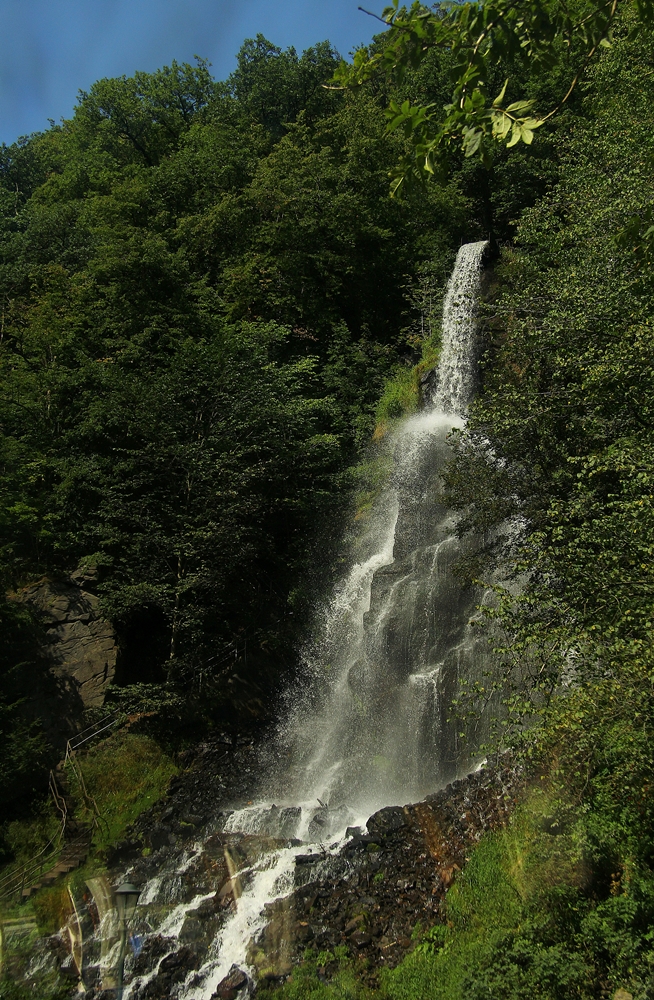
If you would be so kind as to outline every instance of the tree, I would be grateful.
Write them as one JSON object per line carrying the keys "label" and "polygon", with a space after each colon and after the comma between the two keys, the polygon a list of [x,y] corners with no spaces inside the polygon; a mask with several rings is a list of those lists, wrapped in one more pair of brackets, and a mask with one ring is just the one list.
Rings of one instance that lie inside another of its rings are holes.
{"label": "tree", "polygon": [[247,39],[237,55],[237,67],[227,82],[228,92],[235,98],[242,112],[264,126],[274,139],[279,139],[289,124],[295,121],[301,110],[312,121],[327,114],[339,104],[338,95],[326,91],[322,85],[332,76],[338,64],[338,55],[326,41],[307,50],[299,57],[293,47],[283,51],[259,33],[255,39]]}
{"label": "tree", "polygon": [[[541,710],[555,691],[590,684],[608,677],[651,707],[654,522],[654,412],[650,388],[654,374],[654,342],[651,319],[653,276],[617,238],[627,219],[646,210],[650,197],[651,158],[654,153],[650,39],[622,37],[590,71],[585,114],[566,144],[559,183],[533,208],[523,214],[515,246],[505,252],[499,270],[501,285],[492,304],[482,391],[471,408],[468,428],[448,477],[451,502],[465,513],[461,527],[490,533],[514,517],[515,561],[523,574],[520,596],[505,595],[500,614],[510,638],[505,661],[518,666],[522,694]],[[515,700],[516,714],[524,721],[525,700]]]}
{"label": "tree", "polygon": [[[392,193],[409,181],[443,173],[452,150],[461,148],[466,157],[478,156],[485,165],[490,164],[492,144],[500,142],[509,147],[531,143],[535,132],[565,104],[599,49],[610,45],[611,33],[620,9],[635,9],[639,29],[651,27],[654,22],[654,4],[649,0],[605,0],[599,4],[582,2],[571,6],[563,0],[481,0],[453,5],[436,4],[432,9],[415,0],[410,9],[399,6],[399,0],[394,0],[381,17],[390,28],[374,49],[359,49],[351,65],[343,62],[334,78],[337,86],[356,86],[384,74],[398,77],[418,66],[429,52],[437,48],[450,54],[452,83],[450,102],[443,107],[390,100],[387,112],[389,131],[403,130],[410,151],[401,159],[393,175]],[[536,108],[536,101],[514,93],[508,74],[495,97],[490,91],[498,63],[529,66],[531,72],[549,72],[563,59],[570,82],[553,109]]]}
{"label": "tree", "polygon": [[177,145],[182,134],[187,131],[195,117],[208,105],[215,93],[215,85],[205,61],[199,59],[196,66],[174,63],[152,74],[138,72],[131,78],[102,79],[94,84],[88,93],[81,91],[75,118],[79,131],[86,130],[89,139],[122,158],[152,166],[159,162],[161,157]]}

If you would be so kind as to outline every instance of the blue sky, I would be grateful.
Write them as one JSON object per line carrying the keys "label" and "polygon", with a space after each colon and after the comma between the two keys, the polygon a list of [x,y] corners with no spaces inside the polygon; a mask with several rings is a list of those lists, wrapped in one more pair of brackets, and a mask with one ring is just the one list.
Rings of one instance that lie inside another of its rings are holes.
{"label": "blue sky", "polygon": [[[195,53],[211,60],[214,77],[224,79],[235,66],[235,56],[244,38],[261,33],[281,48],[294,45],[299,51],[328,38],[343,56],[362,43],[368,42],[382,25],[358,10],[358,0],[169,0],[0,0],[0,141],[10,143],[20,135],[48,128],[48,118],[70,117],[79,89],[87,89],[97,78],[132,74],[136,70],[151,71],[174,60],[191,62]],[[379,12],[385,4],[371,0],[362,5]]]}

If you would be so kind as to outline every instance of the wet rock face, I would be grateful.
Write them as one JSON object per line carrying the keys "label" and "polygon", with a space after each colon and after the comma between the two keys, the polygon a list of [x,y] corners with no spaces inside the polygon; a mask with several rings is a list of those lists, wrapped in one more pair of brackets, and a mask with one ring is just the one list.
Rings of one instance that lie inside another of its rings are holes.
{"label": "wet rock face", "polygon": [[79,571],[66,583],[42,580],[23,589],[17,598],[35,610],[46,630],[47,644],[42,650],[42,655],[51,672],[78,701],[80,709],[101,706],[116,670],[117,648],[116,638],[110,623],[101,617],[98,609],[99,599],[93,592],[95,581],[93,572],[86,573]]}
{"label": "wet rock face", "polygon": [[196,952],[188,946],[182,946],[179,950],[167,955],[160,961],[157,974],[144,988],[140,994],[140,1000],[167,1000],[171,995],[172,988],[185,979],[189,971],[197,967],[199,960]]}
{"label": "wet rock face", "polygon": [[[485,832],[503,826],[512,809],[523,778],[506,762],[468,775],[417,804],[383,809],[368,819],[367,828],[350,828],[348,841],[336,856],[310,845],[295,857],[294,891],[266,906],[265,926],[250,944],[246,965],[255,970],[257,982],[282,982],[310,949],[317,954],[345,944],[351,955],[365,959],[361,974],[373,986],[380,969],[395,967],[415,945],[414,935],[417,924],[424,930],[442,919],[442,904],[448,890],[465,863],[468,853]],[[154,1000],[177,987],[173,979],[186,969],[186,982],[206,959],[217,933],[237,908],[240,889],[238,872],[245,872],[263,854],[285,845],[282,840],[261,835],[217,832],[204,837],[197,858],[185,871],[172,903],[212,893],[187,914],[175,940],[167,940],[160,949],[172,953],[165,963],[139,961],[129,976],[144,976],[132,986],[134,1000]],[[186,832],[176,825],[175,816],[183,814],[197,778],[233,756],[205,752],[188,776],[190,788],[173,788],[159,819],[142,831],[143,840],[154,843],[153,833],[167,827],[177,846],[164,845],[152,855],[135,859],[128,876],[139,884],[170,866],[172,872]],[[254,988],[244,971],[233,968],[216,989],[213,1000],[236,1000]],[[249,759],[245,748],[234,756],[233,763],[242,765]],[[337,969],[328,966],[322,972],[326,980]],[[143,974],[154,967],[158,971],[150,981]],[[199,985],[203,984],[201,973],[195,973]]]}
{"label": "wet rock face", "polygon": [[245,991],[249,985],[249,980],[246,974],[236,966],[232,966],[232,968],[227,976],[221,981],[210,1000],[236,1000],[239,994]]}
{"label": "wet rock face", "polygon": [[[250,942],[243,968],[230,968],[222,980],[208,989],[206,963],[216,956],[216,942],[239,907],[242,892],[247,890],[249,871],[272,852],[299,843],[266,833],[251,834],[224,829],[231,812],[224,804],[248,800],[248,785],[256,770],[256,749],[253,745],[230,748],[221,739],[197,746],[188,770],[172,781],[168,795],[140,818],[108,858],[111,885],[129,879],[143,889],[132,930],[140,940],[138,953],[128,952],[124,977],[133,1000],[154,1000],[183,996],[188,989],[202,989],[215,1000],[245,1000],[257,987],[248,976],[252,970],[257,984],[283,982],[303,960],[308,948],[316,955],[344,944],[352,956],[362,958],[361,977],[374,987],[380,969],[395,967],[415,945],[414,935],[417,924],[424,930],[442,919],[442,901],[474,845],[485,831],[502,826],[511,812],[523,779],[506,761],[463,778],[417,804],[384,808],[369,819],[366,828],[349,828],[346,844],[335,854],[315,843],[299,850],[282,897],[265,906],[265,924]],[[98,940],[85,943],[84,978],[88,998],[104,999]],[[280,831],[285,825],[284,810],[273,807]],[[338,966],[327,963],[320,975],[327,981]]]}
{"label": "wet rock face", "polygon": [[[287,909],[286,924],[292,930],[285,960],[297,965],[308,946],[318,953],[346,944],[351,954],[367,958],[367,975],[373,983],[378,969],[395,967],[415,945],[412,936],[418,922],[425,928],[441,920],[441,905],[452,882],[465,863],[469,851],[486,831],[504,826],[513,807],[522,779],[509,765],[483,770],[456,781],[414,806],[384,808],[368,820],[367,832],[356,831],[338,856],[313,880],[311,868],[304,863],[296,871],[296,881],[301,883],[290,898],[276,904],[277,910]],[[263,933],[259,948],[274,955],[281,917],[277,911]]]}

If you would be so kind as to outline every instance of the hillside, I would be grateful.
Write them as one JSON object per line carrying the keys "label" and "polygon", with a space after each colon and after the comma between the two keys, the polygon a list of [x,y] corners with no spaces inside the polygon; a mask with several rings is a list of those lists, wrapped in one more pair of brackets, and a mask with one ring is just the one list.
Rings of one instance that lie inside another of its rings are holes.
{"label": "hillside", "polygon": [[[0,564],[5,595],[0,611],[0,783],[5,861],[26,860],[52,833],[46,785],[70,735],[114,710],[129,727],[86,759],[86,779],[110,825],[96,836],[91,875],[99,878],[131,822],[162,823],[150,809],[202,739],[211,747],[266,742],[314,632],[316,611],[344,572],[352,539],[365,529],[386,475],[380,454],[405,417],[428,404],[428,381],[440,354],[442,301],[459,244],[489,239],[492,251],[482,291],[479,388],[453,449],[438,502],[457,512],[463,557],[455,567],[459,586],[496,588],[475,627],[494,644],[493,669],[462,684],[451,712],[466,733],[495,704],[484,751],[509,751],[525,789],[506,827],[484,835],[428,919],[419,913],[389,972],[355,945],[306,952],[305,962],[264,986],[286,1000],[381,994],[389,1000],[428,998],[643,998],[650,997],[654,887],[652,656],[653,518],[651,195],[654,136],[653,47],[625,14],[565,107],[524,146],[497,149],[492,164],[453,154],[446,178],[389,198],[389,177],[410,139],[386,128],[388,100],[444,103],[452,63],[438,50],[398,80],[373,79],[357,89],[326,90],[338,60],[327,42],[302,54],[280,51],[260,36],[243,44],[234,76],[218,84],[203,62],[94,84],[65,123],[1,149]],[[95,705],[47,665],[54,620],[29,595],[33,589],[85,601],[85,620],[110,628],[116,663]],[[498,90],[507,75],[537,103],[549,104],[564,72],[557,62],[545,74],[508,58],[496,64]],[[88,820],[88,796],[68,778],[80,820]],[[35,905],[41,931],[55,931],[48,903]],[[34,996],[10,977],[0,987],[6,997]],[[225,795],[255,795],[241,777]],[[114,744],[127,777],[111,775]],[[47,996],[67,996],[71,990],[52,980]],[[152,832],[137,847],[149,858]]]}

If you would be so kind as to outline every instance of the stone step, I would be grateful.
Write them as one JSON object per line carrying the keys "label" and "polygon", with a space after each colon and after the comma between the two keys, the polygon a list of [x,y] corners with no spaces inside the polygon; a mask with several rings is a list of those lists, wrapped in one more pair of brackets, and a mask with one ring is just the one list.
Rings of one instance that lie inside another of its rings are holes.
{"label": "stone step", "polygon": [[22,890],[21,896],[23,900],[27,900],[35,893],[44,886],[50,886],[60,877],[79,867],[87,858],[90,848],[90,838],[81,843],[65,846],[59,860],[46,872],[40,875],[37,881]]}

